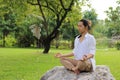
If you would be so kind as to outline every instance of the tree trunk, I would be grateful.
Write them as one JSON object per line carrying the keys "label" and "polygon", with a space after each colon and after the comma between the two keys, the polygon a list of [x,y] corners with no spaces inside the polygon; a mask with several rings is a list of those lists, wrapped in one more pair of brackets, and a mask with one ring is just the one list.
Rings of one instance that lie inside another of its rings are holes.
{"label": "tree trunk", "polygon": [[49,40],[45,40],[43,44],[44,45],[44,49],[43,53],[46,54],[49,52],[50,46],[51,41],[48,39]]}
{"label": "tree trunk", "polygon": [[36,44],[37,48],[40,48],[40,40],[38,39],[36,39]]}
{"label": "tree trunk", "polygon": [[59,42],[58,41],[60,40],[56,40],[56,49],[60,48],[59,47]]}
{"label": "tree trunk", "polygon": [[3,47],[5,47],[5,33],[3,31]]}
{"label": "tree trunk", "polygon": [[59,47],[59,32],[58,34],[55,40],[56,40],[56,46],[55,44],[57,50]]}
{"label": "tree trunk", "polygon": [[3,34],[3,47],[5,47],[5,36]]}

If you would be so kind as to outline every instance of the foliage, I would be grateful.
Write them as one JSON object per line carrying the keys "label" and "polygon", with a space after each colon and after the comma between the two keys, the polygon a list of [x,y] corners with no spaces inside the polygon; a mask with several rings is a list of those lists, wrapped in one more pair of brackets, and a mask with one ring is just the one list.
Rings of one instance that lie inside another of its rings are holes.
{"label": "foliage", "polygon": [[[29,17],[26,17],[25,21],[24,19],[21,25],[20,26],[19,32],[15,35],[17,35],[16,39],[17,37],[17,43],[19,47],[31,47],[32,43],[33,45],[35,40],[34,41],[35,38],[33,36],[32,32],[31,32],[29,27],[31,26],[32,22],[31,23],[30,19],[33,19]],[[33,23],[34,23],[34,22],[33,21]]]}
{"label": "foliage", "polygon": [[116,44],[116,47],[119,51],[120,49],[120,42],[119,40]]}
{"label": "foliage", "polygon": [[[17,38],[17,43],[20,44],[27,44],[28,39],[33,40],[34,43],[33,37],[31,37],[31,33],[29,33],[30,32],[25,30],[28,30],[28,26],[35,24],[37,24],[40,28],[41,26],[41,34],[40,45],[44,46],[44,51],[42,52],[46,53],[48,52],[50,48],[50,44],[52,40],[59,36],[60,32],[61,29],[63,25],[69,22],[70,28],[69,30],[67,27],[65,32],[71,33],[69,37],[72,36],[72,37],[75,36],[75,32],[77,32],[72,30],[76,30],[75,26],[79,19],[81,19],[81,14],[82,16],[81,10],[81,6],[85,4],[88,0],[87,1],[85,0],[77,1],[79,0],[68,0],[70,1],[62,0],[24,0],[21,2],[22,1],[12,0],[0,0],[0,5],[1,3],[0,9],[1,7],[0,11],[3,12],[0,14],[4,14],[6,11],[6,7],[10,8],[15,15],[15,20],[14,22],[16,23],[17,27],[15,30],[15,38]],[[31,16],[32,14],[32,18],[29,18],[32,20],[27,19],[29,21],[26,21],[26,18],[28,18],[28,16]],[[30,44],[32,44],[31,40],[29,43],[28,41],[30,47]],[[41,17],[41,20],[37,19]],[[25,37],[29,38],[27,39],[27,41]],[[24,39],[26,40],[25,42],[23,41]],[[26,33],[27,31],[28,33]]]}
{"label": "foliage", "polygon": [[[34,44],[33,40],[34,39],[29,36],[29,35],[25,34],[27,35],[21,35],[19,38],[18,42],[18,46],[23,48],[24,47],[31,47],[32,44]],[[21,37],[21,38],[20,39],[20,37]]]}
{"label": "foliage", "polygon": [[106,27],[105,22],[104,20],[98,20],[97,24],[93,27],[93,34],[95,37],[96,38],[102,38],[107,36],[108,27]]}
{"label": "foliage", "polygon": [[90,10],[88,10],[84,11],[83,16],[84,19],[91,20],[92,24],[92,26],[96,26],[94,25],[97,24],[97,14],[93,8]]}
{"label": "foliage", "polygon": [[120,6],[120,1],[118,1],[118,5],[114,10],[112,7],[108,8],[110,9],[106,11],[108,18],[106,20],[106,25],[108,28],[108,32],[107,33],[108,37],[118,36],[120,33],[120,22],[119,24],[120,20],[120,8],[119,4]]}
{"label": "foliage", "polygon": [[2,18],[1,16],[2,19],[1,22],[2,20],[1,24],[1,28],[3,32],[3,34],[4,32],[7,37],[7,33],[8,35],[10,31],[14,31],[16,29],[15,16],[15,15],[10,9],[9,12],[4,14]]}
{"label": "foliage", "polygon": [[[71,46],[71,41],[65,40],[59,40],[59,43],[58,48],[61,49],[71,49],[72,45]],[[51,44],[52,48],[56,48],[56,46],[57,40],[53,40]]]}
{"label": "foliage", "polygon": [[74,39],[78,34],[79,36],[79,33],[76,27],[75,26],[70,24],[70,22],[68,22],[64,23],[64,24],[60,30],[64,40],[70,40]]}
{"label": "foliage", "polygon": [[15,18],[16,16],[12,10],[12,9],[8,7],[4,7],[6,8],[4,9],[8,11],[6,12],[2,15],[0,17],[0,31],[2,32],[3,38],[3,44],[4,48],[5,46],[6,41],[5,43],[5,37],[7,37],[7,35],[11,32],[15,31],[17,28],[16,22]]}
{"label": "foliage", "polygon": [[16,40],[12,35],[8,35],[5,39],[6,43],[6,47],[12,47],[16,45]]}
{"label": "foliage", "polygon": [[4,46],[3,45],[3,41],[4,40],[0,39],[0,47]]}

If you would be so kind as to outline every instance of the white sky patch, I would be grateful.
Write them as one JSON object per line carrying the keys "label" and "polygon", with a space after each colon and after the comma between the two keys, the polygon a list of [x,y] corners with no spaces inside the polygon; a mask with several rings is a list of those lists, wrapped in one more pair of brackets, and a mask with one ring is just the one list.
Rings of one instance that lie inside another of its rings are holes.
{"label": "white sky patch", "polygon": [[[109,9],[109,7],[114,7],[115,8],[117,6],[116,1],[118,0],[90,0],[92,8],[94,8],[96,12],[98,15],[98,19],[105,19],[107,16],[105,12],[105,11]],[[84,7],[82,8],[84,12],[84,10],[89,10],[89,8],[88,7]]]}

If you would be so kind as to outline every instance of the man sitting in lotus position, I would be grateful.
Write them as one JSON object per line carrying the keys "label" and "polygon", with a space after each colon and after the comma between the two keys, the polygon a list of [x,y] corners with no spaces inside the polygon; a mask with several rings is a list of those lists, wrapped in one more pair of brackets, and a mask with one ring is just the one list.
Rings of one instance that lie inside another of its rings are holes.
{"label": "man sitting in lotus position", "polygon": [[[95,39],[93,35],[89,34],[90,26],[90,22],[88,20],[82,19],[78,22],[78,30],[80,33],[80,35],[75,38],[74,44],[74,48],[72,53],[66,54],[57,53],[55,56],[55,57],[60,58],[61,64],[66,68],[72,71],[77,74],[78,74],[83,71],[89,71],[87,72],[92,71],[94,71],[96,66],[95,63],[94,54],[95,56],[96,47],[96,43]],[[74,56],[74,59],[70,58],[67,57],[72,57],[70,56]]]}

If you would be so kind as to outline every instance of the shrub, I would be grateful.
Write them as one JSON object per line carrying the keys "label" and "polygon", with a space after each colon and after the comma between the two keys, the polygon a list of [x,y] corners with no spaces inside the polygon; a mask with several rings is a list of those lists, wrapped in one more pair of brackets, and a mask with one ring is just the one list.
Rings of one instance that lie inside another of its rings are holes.
{"label": "shrub", "polygon": [[[70,49],[71,47],[71,41],[64,40],[60,40],[59,42],[58,40],[58,48],[61,49]],[[52,41],[51,45],[52,47],[56,47],[56,41],[54,41],[56,40]]]}
{"label": "shrub", "polygon": [[0,43],[0,47],[4,46],[3,45],[3,40],[1,38]]}
{"label": "shrub", "polygon": [[28,35],[21,35],[18,40],[18,44],[17,42],[18,46],[19,47],[31,47],[31,44],[34,44],[34,38],[30,35],[26,34]]}
{"label": "shrub", "polygon": [[120,50],[120,42],[119,40],[116,44],[117,51],[118,50]]}
{"label": "shrub", "polygon": [[5,38],[6,43],[5,44],[6,47],[10,47],[15,46],[16,42],[16,40],[13,36],[9,35]]}

